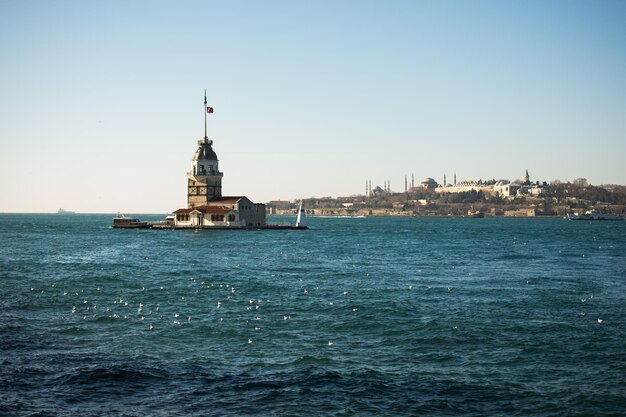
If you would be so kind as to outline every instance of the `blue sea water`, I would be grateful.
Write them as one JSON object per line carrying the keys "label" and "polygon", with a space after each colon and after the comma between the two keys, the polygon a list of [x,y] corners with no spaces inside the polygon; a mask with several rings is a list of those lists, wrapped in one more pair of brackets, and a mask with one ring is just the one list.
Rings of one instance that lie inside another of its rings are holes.
{"label": "blue sea water", "polygon": [[446,416],[450,415],[585,416],[625,415],[626,399],[626,222],[569,222],[561,219],[365,218],[311,218],[309,231],[112,230],[112,215],[35,215],[1,214],[0,223],[0,415],[69,415],[362,416]]}

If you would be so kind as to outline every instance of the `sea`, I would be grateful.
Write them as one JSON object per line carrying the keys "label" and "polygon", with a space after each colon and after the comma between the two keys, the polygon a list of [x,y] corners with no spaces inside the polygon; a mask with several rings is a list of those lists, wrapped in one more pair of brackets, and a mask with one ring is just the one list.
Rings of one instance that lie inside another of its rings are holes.
{"label": "sea", "polygon": [[[310,230],[231,231],[227,230],[127,230],[111,228],[113,215],[0,214],[0,415],[13,416],[613,416],[626,415],[626,222],[577,222],[556,218],[308,218]],[[272,217],[268,222],[293,224],[295,217]],[[165,216],[140,215],[141,220],[157,220]]]}

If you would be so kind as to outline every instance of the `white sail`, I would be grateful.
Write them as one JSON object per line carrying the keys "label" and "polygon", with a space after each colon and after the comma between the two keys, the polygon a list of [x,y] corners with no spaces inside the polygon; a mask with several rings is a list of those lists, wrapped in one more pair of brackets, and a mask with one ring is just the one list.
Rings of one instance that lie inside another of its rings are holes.
{"label": "white sail", "polygon": [[299,210],[296,223],[296,227],[305,227],[306,225],[305,212],[303,207],[302,200],[301,200],[299,208]]}

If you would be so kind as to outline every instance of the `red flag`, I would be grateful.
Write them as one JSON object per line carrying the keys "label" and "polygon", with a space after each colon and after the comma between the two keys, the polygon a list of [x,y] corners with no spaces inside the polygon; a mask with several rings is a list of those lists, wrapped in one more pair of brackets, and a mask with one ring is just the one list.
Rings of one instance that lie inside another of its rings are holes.
{"label": "red flag", "polygon": [[214,111],[213,107],[207,107],[207,113],[213,113]]}

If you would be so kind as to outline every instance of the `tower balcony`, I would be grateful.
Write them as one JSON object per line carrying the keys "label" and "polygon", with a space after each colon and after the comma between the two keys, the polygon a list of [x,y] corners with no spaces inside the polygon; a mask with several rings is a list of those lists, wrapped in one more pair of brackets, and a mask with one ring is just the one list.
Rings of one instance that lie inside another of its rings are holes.
{"label": "tower balcony", "polygon": [[193,171],[189,171],[186,173],[188,177],[192,177],[215,176],[223,177],[223,173],[215,170],[211,171],[204,170],[199,172],[194,173]]}

